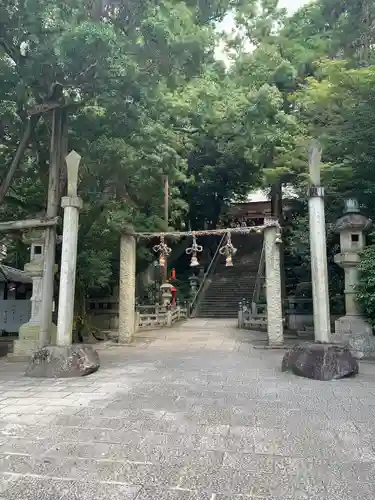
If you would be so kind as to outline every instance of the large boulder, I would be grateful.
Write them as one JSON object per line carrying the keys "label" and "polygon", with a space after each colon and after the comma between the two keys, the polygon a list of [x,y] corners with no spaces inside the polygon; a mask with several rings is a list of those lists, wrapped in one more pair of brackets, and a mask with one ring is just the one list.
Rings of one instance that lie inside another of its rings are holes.
{"label": "large boulder", "polygon": [[79,344],[73,344],[69,346],[60,346],[48,345],[36,351],[33,355],[26,370],[25,375],[31,377],[58,378],[80,377],[85,376],[97,371],[100,366],[100,362],[98,354],[91,346]]}
{"label": "large boulder", "polygon": [[358,374],[359,369],[357,360],[352,356],[349,346],[329,343],[304,343],[295,345],[284,356],[282,363],[282,371],[291,371],[296,375],[312,379],[324,381],[352,376]]}

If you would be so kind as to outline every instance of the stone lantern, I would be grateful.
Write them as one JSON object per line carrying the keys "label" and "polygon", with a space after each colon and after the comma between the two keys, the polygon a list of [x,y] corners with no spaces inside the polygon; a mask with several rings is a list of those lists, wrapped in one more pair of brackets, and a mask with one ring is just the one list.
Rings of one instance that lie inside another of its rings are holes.
{"label": "stone lantern", "polygon": [[[13,357],[27,357],[32,355],[35,350],[39,348],[40,318],[40,314],[42,298],[42,283],[44,260],[44,231],[35,229],[24,234],[23,238],[24,242],[31,244],[30,255],[30,262],[25,265],[24,269],[27,274],[32,278],[31,317],[29,321],[21,326],[19,332],[19,338],[14,343],[14,348]],[[50,341],[52,344],[56,343],[56,325],[52,324],[52,330],[50,333],[51,337]]]}
{"label": "stone lantern", "polygon": [[190,294],[192,298],[194,298],[198,290],[199,282],[200,282],[199,278],[195,275],[194,274],[188,278],[189,283],[190,287]]}
{"label": "stone lantern", "polygon": [[170,305],[172,300],[172,294],[171,289],[174,287],[169,283],[165,283],[160,286],[161,295],[162,299],[162,305],[166,307]]}
{"label": "stone lantern", "polygon": [[351,199],[346,201],[345,206],[344,215],[336,221],[335,229],[340,235],[340,253],[336,255],[334,259],[337,264],[344,269],[345,277],[345,307],[346,315],[335,321],[335,333],[334,340],[347,343],[353,351],[353,355],[358,358],[369,357],[375,355],[375,338],[373,335],[372,328],[366,321],[362,315],[356,297],[356,287],[359,283],[358,272],[358,265],[360,261],[360,252],[365,248],[365,232],[372,226],[372,221],[361,214],[356,200]]}

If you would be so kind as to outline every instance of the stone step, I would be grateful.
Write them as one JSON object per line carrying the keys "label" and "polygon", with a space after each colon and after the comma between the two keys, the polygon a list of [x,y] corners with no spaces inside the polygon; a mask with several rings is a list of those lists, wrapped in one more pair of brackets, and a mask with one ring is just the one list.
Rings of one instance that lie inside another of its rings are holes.
{"label": "stone step", "polygon": [[238,317],[238,315],[235,311],[231,310],[220,310],[222,311],[214,310],[202,310],[197,311],[197,314],[201,316],[218,317]]}

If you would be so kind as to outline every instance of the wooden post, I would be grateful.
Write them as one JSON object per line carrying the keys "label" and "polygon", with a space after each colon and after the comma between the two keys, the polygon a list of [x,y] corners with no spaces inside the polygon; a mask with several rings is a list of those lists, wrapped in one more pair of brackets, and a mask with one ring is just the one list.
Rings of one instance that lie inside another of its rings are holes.
{"label": "wooden post", "polygon": [[[40,347],[43,347],[50,342],[50,335],[52,327],[52,316],[55,266],[56,227],[51,227],[45,230],[45,250],[42,293],[41,316],[40,343]],[[59,183],[61,162],[62,117],[62,113],[61,109],[57,108],[52,111],[52,127],[51,138],[50,161],[48,197],[46,214],[48,218],[56,217],[58,213],[60,200],[59,195]]]}

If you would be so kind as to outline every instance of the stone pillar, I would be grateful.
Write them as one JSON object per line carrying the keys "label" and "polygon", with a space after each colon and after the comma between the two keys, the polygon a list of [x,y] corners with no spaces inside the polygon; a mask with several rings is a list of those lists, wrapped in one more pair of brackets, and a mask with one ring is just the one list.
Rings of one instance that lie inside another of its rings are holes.
{"label": "stone pillar", "polygon": [[68,187],[66,196],[62,198],[61,205],[64,210],[62,247],[59,292],[57,336],[56,343],[60,346],[68,346],[72,344],[72,334],[74,314],[74,305],[77,253],[79,212],[82,207],[82,200],[77,196],[78,174],[78,170],[81,157],[74,150],[66,157]]}
{"label": "stone pillar", "polygon": [[[31,244],[30,258],[30,262],[25,265],[25,272],[32,278],[31,317],[29,321],[21,326],[19,332],[19,338],[15,340],[13,354],[9,357],[15,360],[30,357],[39,346],[41,315],[42,287],[44,252],[44,231],[36,229],[27,232],[23,238],[25,242]],[[49,333],[51,341],[55,342],[56,336],[56,327],[53,323]]]}
{"label": "stone pillar", "polygon": [[[280,346],[284,344],[283,331],[282,306],[281,289],[280,251],[277,241],[279,229],[276,225],[268,225],[264,231],[265,257],[266,279],[267,322],[267,327],[268,341],[270,346]],[[265,224],[270,224],[270,219]]]}
{"label": "stone pillar", "polygon": [[371,325],[366,322],[361,313],[356,297],[356,286],[358,283],[358,265],[360,261],[360,253],[363,249],[365,245],[365,237],[364,232],[370,228],[372,224],[371,220],[363,216],[359,212],[358,204],[356,200],[347,200],[346,203],[344,214],[336,223],[335,229],[340,235],[340,246],[341,252],[335,256],[335,262],[344,269],[345,283],[345,305],[346,315],[335,321],[335,341],[346,343],[350,346],[352,353],[356,358],[371,357],[375,356],[375,338],[373,335]]}
{"label": "stone pillar", "polygon": [[133,235],[124,234],[121,238],[120,261],[120,275],[119,298],[119,330],[118,343],[130,343],[134,334],[135,312],[135,283],[136,261],[136,248],[135,239]]}
{"label": "stone pillar", "polygon": [[318,143],[313,142],[309,152],[310,189],[309,194],[309,221],[312,284],[314,328],[315,341],[324,342],[330,342],[330,314],[328,284],[327,253],[325,219],[324,194],[324,189],[320,184],[321,149]]}
{"label": "stone pillar", "polygon": [[100,361],[97,352],[89,345],[72,344],[72,334],[74,307],[75,281],[77,253],[78,225],[79,213],[82,203],[77,195],[78,171],[81,156],[72,150],[66,158],[67,174],[67,196],[62,198],[62,205],[64,212],[61,269],[59,296],[58,325],[56,345],[47,345],[42,347],[33,354],[24,375],[31,377],[57,378],[80,377],[88,375],[98,370],[100,366]]}

